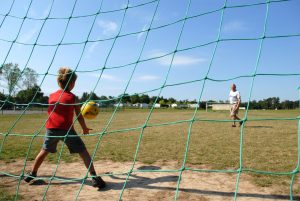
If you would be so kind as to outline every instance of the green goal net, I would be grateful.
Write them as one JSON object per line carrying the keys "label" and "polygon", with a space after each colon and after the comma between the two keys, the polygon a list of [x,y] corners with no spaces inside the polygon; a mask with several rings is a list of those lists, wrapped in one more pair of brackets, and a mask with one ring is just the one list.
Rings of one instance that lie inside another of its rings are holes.
{"label": "green goal net", "polygon": [[[47,108],[48,104],[40,99],[41,90],[46,93],[57,87],[56,78],[58,66],[70,66],[82,80],[78,81],[75,94],[88,91],[86,100],[80,104],[92,100],[100,105],[113,101],[115,105],[99,132],[79,136],[85,139],[93,137],[96,141],[91,154],[93,161],[97,156],[103,144],[103,138],[107,135],[125,134],[133,131],[138,133],[130,168],[126,172],[101,174],[104,180],[109,176],[121,174],[126,176],[118,197],[121,201],[131,176],[137,173],[154,172],[179,173],[174,193],[174,201],[180,196],[182,176],[187,170],[198,173],[229,173],[237,175],[235,185],[233,199],[239,199],[239,187],[242,174],[250,174],[284,176],[290,176],[289,187],[289,199],[294,200],[294,186],[299,169],[300,157],[300,122],[299,115],[249,118],[250,104],[256,94],[254,88],[260,86],[268,92],[274,88],[267,83],[275,77],[282,85],[293,87],[280,91],[279,95],[286,93],[297,93],[299,74],[299,52],[300,40],[299,24],[291,24],[297,28],[291,29],[284,27],[291,22],[284,21],[284,16],[274,16],[281,6],[285,8],[284,13],[289,13],[289,9],[300,9],[299,0],[233,1],[198,1],[194,0],[180,1],[151,0],[145,1],[110,1],[106,0],[90,1],[77,0],[64,2],[55,0],[42,1],[32,0],[25,1],[7,0],[0,10],[0,75],[3,79],[0,83],[1,90],[0,109],[4,118],[6,109],[18,109],[14,115],[9,115],[9,120],[1,122],[0,160],[5,153],[5,146],[11,137],[30,139],[25,151],[23,170],[18,174],[14,174],[4,167],[0,174],[17,180],[14,200],[18,200],[22,179],[26,174],[26,167],[33,149],[33,144],[39,139],[43,139],[46,118],[42,126],[36,127],[34,133],[20,133],[13,131],[33,109]],[[219,88],[224,87],[229,90],[229,83],[239,83],[244,92],[242,96],[245,103],[245,111],[240,121],[243,125],[239,128],[238,145],[238,167],[233,169],[217,169],[193,168],[188,161],[195,123],[231,123],[231,119],[215,118],[212,112],[207,119],[199,107],[192,108],[190,117],[172,121],[150,122],[156,109],[155,105],[159,103],[159,97],[176,95],[195,99],[197,104],[201,104],[206,98],[218,98]],[[268,168],[260,169],[244,167],[244,157],[246,129],[248,122],[279,121],[297,122],[297,128],[294,133],[297,144],[297,162],[292,170],[282,171],[273,171]],[[165,170],[137,169],[136,165],[145,133],[150,128],[168,127],[187,123],[186,139],[181,146],[183,150],[179,169]],[[132,96],[150,94],[155,97],[145,117],[139,125],[120,129],[110,129],[125,100]],[[86,180],[90,178],[87,170],[84,178],[64,179],[57,177],[56,173],[61,163],[65,145],[58,150],[58,156],[55,160],[56,167],[50,177],[42,178],[48,181],[41,200],[45,200],[52,181],[81,181],[74,200],[78,200]],[[35,79],[37,85],[33,89],[31,99],[24,102],[13,99],[25,76],[28,84]],[[108,94],[110,90],[115,95],[106,100],[94,99],[93,94]],[[20,64],[5,77],[5,66],[16,67],[12,62]],[[234,55],[233,48],[250,56]],[[237,19],[249,20],[249,27]],[[271,52],[281,48],[283,52]],[[276,62],[269,63],[271,56]],[[195,68],[180,68],[191,65]],[[152,82],[146,86],[144,80]],[[269,52],[273,54],[269,57],[265,57]],[[274,68],[264,67],[273,64]],[[235,59],[241,63],[232,63]],[[210,96],[208,91],[215,91]],[[291,19],[299,17],[295,14]],[[239,66],[234,68],[229,67],[233,65]],[[110,72],[116,72],[114,77]],[[72,124],[77,122],[77,116]],[[281,56],[283,61],[278,61]],[[115,89],[112,82],[116,83]],[[245,43],[245,46],[237,43]]]}

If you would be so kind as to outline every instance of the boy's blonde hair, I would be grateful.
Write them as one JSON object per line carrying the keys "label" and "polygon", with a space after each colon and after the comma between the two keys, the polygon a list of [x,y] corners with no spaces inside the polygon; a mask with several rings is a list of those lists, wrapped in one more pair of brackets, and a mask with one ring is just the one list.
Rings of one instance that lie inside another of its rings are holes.
{"label": "boy's blonde hair", "polygon": [[60,88],[64,89],[68,89],[68,86],[65,85],[69,84],[68,85],[76,81],[77,77],[76,73],[74,71],[67,67],[61,67],[58,72],[58,75],[57,80],[58,84],[60,87]]}

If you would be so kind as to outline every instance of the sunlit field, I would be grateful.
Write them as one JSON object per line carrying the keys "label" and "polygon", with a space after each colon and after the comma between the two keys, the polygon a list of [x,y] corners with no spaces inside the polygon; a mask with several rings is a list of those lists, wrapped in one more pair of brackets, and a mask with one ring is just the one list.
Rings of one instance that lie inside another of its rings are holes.
{"label": "sunlit field", "polygon": [[[81,136],[92,155],[96,146],[95,160],[107,160],[119,162],[128,161],[133,161],[140,136],[141,139],[136,160],[148,164],[162,162],[174,161],[181,165],[186,155],[186,166],[212,170],[235,170],[239,168],[241,163],[244,169],[252,169],[261,171],[282,172],[291,172],[296,168],[298,149],[297,140],[298,132],[299,110],[273,111],[264,110],[258,111],[249,111],[244,126],[233,128],[227,111],[207,111],[199,110],[195,115],[193,110],[184,110],[164,109],[154,110],[149,117],[150,110],[126,109],[117,112],[112,116],[113,110],[102,110],[96,119],[87,121],[87,125],[93,129],[91,135]],[[1,142],[3,146],[0,154],[0,161],[8,163],[20,160],[25,162],[27,154],[29,160],[34,160],[42,145],[45,131],[43,126],[47,117],[46,113],[34,114],[28,113],[18,120],[19,115],[0,115]],[[249,173],[254,183],[259,186],[266,186],[279,185],[284,189],[289,188],[290,176],[280,176],[256,174]],[[71,162],[79,160],[78,155],[70,155],[65,146],[62,155],[62,161]],[[49,162],[56,163],[61,147],[60,143],[57,154],[50,154],[47,159]],[[78,133],[82,133],[77,122],[75,126]],[[188,150],[186,148],[188,136],[190,137]],[[244,117],[244,111],[240,111],[239,117]]]}

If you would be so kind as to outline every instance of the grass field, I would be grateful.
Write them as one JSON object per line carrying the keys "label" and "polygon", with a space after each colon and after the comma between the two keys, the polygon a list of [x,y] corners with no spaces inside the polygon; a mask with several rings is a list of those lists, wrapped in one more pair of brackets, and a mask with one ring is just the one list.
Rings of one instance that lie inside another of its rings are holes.
{"label": "grass field", "polygon": [[[265,111],[249,111],[247,121],[243,130],[243,161],[243,168],[265,171],[282,172],[290,172],[294,170],[297,164],[298,147],[297,143],[298,129],[298,120],[274,120],[274,118],[298,118],[299,110],[280,111]],[[200,110],[197,114],[191,130],[189,149],[187,156],[187,167],[196,165],[204,169],[223,170],[239,168],[240,158],[240,147],[241,127],[231,128],[231,122],[222,120],[229,120],[228,111],[214,112],[207,112]],[[138,161],[149,164],[156,162],[176,161],[181,165],[184,157],[190,123],[194,110],[184,110],[160,109],[153,112],[144,131],[137,158]],[[134,156],[141,129],[147,118],[149,110],[140,110],[126,110],[118,111],[110,124],[107,128],[107,132],[100,141],[100,145],[94,160],[132,161]],[[31,139],[37,131],[41,130],[40,136],[34,139],[29,155],[29,160],[33,160],[40,149],[43,141],[44,130],[43,125],[46,119],[46,114],[25,114],[10,131],[11,126],[19,116],[15,115],[0,115],[0,133],[6,133],[9,129],[11,134],[20,134],[24,136],[17,136],[9,135],[6,139],[0,155],[0,160],[7,162],[18,160],[25,160]],[[288,189],[291,176],[280,176],[256,174],[251,174],[254,183],[259,186],[269,186],[276,185],[283,189]],[[111,117],[112,111],[103,111],[95,120],[87,121],[88,126],[93,129],[92,133],[100,133]],[[91,154],[99,139],[98,135],[82,137]],[[65,148],[62,158],[63,161],[70,162],[79,160],[78,155],[70,155]],[[48,156],[47,160],[56,164],[58,154],[53,154]],[[81,129],[77,123],[75,127],[79,134]],[[238,116],[243,117],[244,113],[242,110]],[[5,138],[1,134],[0,143]]]}

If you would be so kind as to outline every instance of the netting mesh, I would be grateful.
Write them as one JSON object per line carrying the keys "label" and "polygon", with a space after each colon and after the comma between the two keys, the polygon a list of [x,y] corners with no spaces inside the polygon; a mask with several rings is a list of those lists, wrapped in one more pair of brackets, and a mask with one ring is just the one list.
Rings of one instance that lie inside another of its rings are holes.
{"label": "netting mesh", "polygon": [[[298,162],[293,172],[270,172],[243,168],[244,125],[248,120],[248,111],[254,83],[258,77],[271,76],[288,76],[292,77],[299,76],[299,73],[259,73],[258,70],[265,41],[269,39],[290,38],[300,37],[300,34],[294,33],[279,35],[267,35],[269,19],[269,5],[290,1],[286,0],[270,1],[229,6],[226,0],[220,8],[190,15],[192,8],[192,0],[187,1],[184,15],[178,20],[153,27],[161,1],[155,0],[137,4],[133,4],[128,0],[122,8],[111,10],[104,9],[102,0],[95,12],[86,14],[77,14],[76,6],[81,2],[76,0],[72,6],[69,16],[63,17],[58,17],[53,14],[55,6],[58,1],[52,0],[49,5],[49,9],[45,16],[40,18],[31,17],[29,13],[34,0],[31,0],[23,17],[13,14],[13,8],[19,1],[12,0],[7,12],[1,14],[0,30],[6,29],[5,23],[11,19],[18,19],[20,23],[15,35],[11,39],[0,38],[2,42],[8,44],[6,49],[1,50],[1,65],[9,62],[11,52],[15,46],[26,46],[28,55],[21,67],[22,71],[18,79],[20,79],[28,67],[37,48],[52,48],[53,54],[46,69],[37,73],[40,77],[39,87],[43,87],[47,78],[57,75],[51,71],[58,68],[54,65],[56,58],[60,56],[59,50],[67,46],[80,45],[80,50],[73,68],[75,73],[92,73],[97,76],[97,80],[93,86],[87,101],[91,100],[91,96],[101,84],[105,72],[114,69],[126,69],[129,73],[121,96],[117,99],[118,103],[100,133],[94,133],[80,137],[97,136],[97,142],[92,154],[92,159],[94,159],[100,147],[104,135],[134,131],[138,131],[139,135],[131,167],[125,174],[126,178],[123,187],[120,192],[119,200],[121,200],[131,174],[139,172],[145,172],[145,170],[136,170],[135,167],[145,129],[150,127],[167,126],[176,124],[185,123],[189,125],[182,164],[179,170],[146,170],[155,172],[166,171],[179,173],[174,200],[178,199],[183,171],[236,173],[237,177],[234,196],[235,201],[238,196],[241,173],[252,172],[260,174],[281,175],[291,175],[290,190],[290,199],[293,200],[293,187],[295,178],[299,171],[300,122],[299,118],[272,118],[250,119],[254,121],[279,120],[295,120],[299,121],[298,130]],[[154,110],[154,106],[165,89],[172,87],[184,86],[193,83],[199,84],[200,90],[195,92],[198,104],[202,101],[204,92],[208,81],[217,82],[224,82],[238,79],[241,78],[251,78],[245,113],[241,121],[243,122],[240,132],[239,159],[239,167],[234,170],[211,170],[190,168],[186,165],[193,125],[196,122],[206,121],[215,122],[228,122],[232,120],[202,119],[196,118],[199,108],[195,108],[192,117],[188,120],[181,120],[173,122],[155,123],[149,122]],[[144,94],[155,92],[157,97],[142,124],[136,127],[107,131],[114,119],[123,100],[128,94],[128,89],[133,82],[133,78],[139,66],[146,62],[166,58],[170,58],[164,78],[159,86],[136,94]],[[259,45],[254,66],[251,74],[240,75],[223,79],[217,79],[210,76],[211,68],[215,60],[215,56],[220,44],[234,41],[258,41]],[[238,8],[264,6],[265,10],[263,29],[258,37],[232,38],[221,38],[221,31],[224,27],[224,13]],[[174,66],[176,55],[200,48],[205,47],[213,45],[206,73],[199,74],[198,78],[169,84],[169,76]],[[207,16],[214,13],[220,13],[219,23],[216,38],[208,42],[190,45],[183,48],[180,45],[183,33],[186,29],[186,23],[203,16]],[[14,128],[26,114],[26,112],[30,107],[39,105],[44,106],[49,105],[36,102],[37,90],[31,101],[23,104],[24,108],[18,116],[10,125],[6,132],[0,133],[2,137],[0,149],[0,155],[9,136],[19,136],[31,138],[27,151],[23,170],[20,175],[15,175],[8,172],[1,172],[1,174],[17,178],[16,195],[15,200],[17,200],[21,181],[25,173],[25,169],[29,155],[32,150],[32,145],[36,139],[44,137],[43,131],[46,121],[33,135],[24,133],[20,134],[12,132]],[[169,52],[147,58],[143,57],[144,52],[149,36],[153,31],[166,29],[174,24],[178,26],[177,33],[170,33],[176,38],[176,42]],[[136,59],[128,63],[114,65],[108,64],[112,53],[117,47],[119,42],[141,34],[145,35],[140,42],[141,46]],[[122,13],[116,36],[98,39],[91,39],[92,32],[95,28],[98,18],[106,14]],[[107,41],[111,42],[102,64],[89,70],[80,69],[80,64],[89,45]],[[139,31],[128,32],[123,29],[128,26],[125,22],[128,12],[148,5],[152,6],[153,10],[147,27]],[[88,19],[90,27],[85,30],[84,39],[66,43],[66,38],[76,34],[69,31],[72,21],[79,19]],[[60,22],[64,20],[65,26],[59,28],[60,38],[55,42],[40,39],[48,21]],[[36,32],[35,40],[31,42],[19,40],[21,32],[27,21],[38,21],[40,25]],[[62,152],[65,148],[64,143],[59,151],[59,156],[56,162],[56,168],[53,172],[51,177],[43,179],[49,180],[42,199],[45,199],[52,180],[63,180],[55,176],[61,161]],[[88,170],[84,178],[77,178],[82,182],[75,199],[77,200],[88,176]],[[0,100],[2,109],[8,104],[21,105],[9,100],[9,95],[6,99]],[[92,100],[100,103],[104,100]],[[77,116],[73,124],[77,121]]]}

